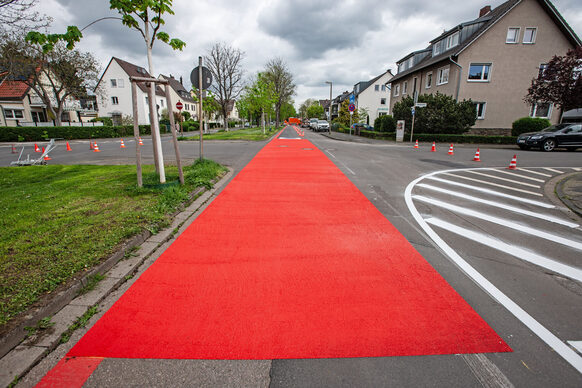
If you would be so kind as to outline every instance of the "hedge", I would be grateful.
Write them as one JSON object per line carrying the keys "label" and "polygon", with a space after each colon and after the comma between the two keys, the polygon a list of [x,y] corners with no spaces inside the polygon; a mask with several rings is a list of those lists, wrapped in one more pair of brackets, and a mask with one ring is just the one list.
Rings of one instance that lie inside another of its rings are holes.
{"label": "hedge", "polygon": [[[128,137],[133,136],[133,126],[129,125],[127,126],[102,126],[92,127],[88,126],[78,127],[61,126],[43,127],[0,127],[0,142],[37,141],[44,141],[52,138],[69,140],[78,139],[103,138],[107,138]],[[151,134],[150,125],[139,125],[141,135]]]}
{"label": "hedge", "polygon": [[549,127],[551,124],[548,119],[527,117],[524,117],[517,120],[512,123],[512,130],[511,132],[512,136],[518,136],[523,133],[530,132],[536,132],[540,131],[545,128]]}

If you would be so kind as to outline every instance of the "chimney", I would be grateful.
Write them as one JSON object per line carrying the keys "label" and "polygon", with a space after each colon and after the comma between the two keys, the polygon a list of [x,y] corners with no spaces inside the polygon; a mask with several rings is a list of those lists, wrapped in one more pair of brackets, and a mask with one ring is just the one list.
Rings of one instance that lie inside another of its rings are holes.
{"label": "chimney", "polygon": [[184,77],[180,76],[180,84],[183,85],[183,78]]}
{"label": "chimney", "polygon": [[489,5],[486,6],[480,9],[479,16],[479,18],[484,16],[491,12],[491,6]]}

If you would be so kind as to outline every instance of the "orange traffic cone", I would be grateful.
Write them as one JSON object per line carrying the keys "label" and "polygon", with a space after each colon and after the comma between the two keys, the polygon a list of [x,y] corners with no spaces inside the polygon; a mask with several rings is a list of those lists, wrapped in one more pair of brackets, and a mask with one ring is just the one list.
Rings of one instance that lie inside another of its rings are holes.
{"label": "orange traffic cone", "polygon": [[35,146],[34,144],[35,150],[33,151],[37,152],[41,152],[41,150],[35,142]]}
{"label": "orange traffic cone", "polygon": [[45,155],[43,159],[46,161],[52,160],[48,154],[46,155]]}
{"label": "orange traffic cone", "polygon": [[124,143],[123,139],[121,139],[120,144],[120,148],[126,148]]}
{"label": "orange traffic cone", "polygon": [[98,144],[95,141],[93,148],[93,152],[100,152]]}
{"label": "orange traffic cone", "polygon": [[417,139],[413,148],[418,149],[419,147],[418,141]]}
{"label": "orange traffic cone", "polygon": [[475,154],[473,161],[480,162],[480,152],[479,148],[478,148]]}
{"label": "orange traffic cone", "polygon": [[453,144],[451,144],[448,152],[448,155],[454,155],[453,146]]}
{"label": "orange traffic cone", "polygon": [[12,145],[12,148],[11,153],[13,154],[17,153],[15,145]]}
{"label": "orange traffic cone", "polygon": [[436,146],[434,141],[433,140],[432,146],[430,152],[436,152]]}
{"label": "orange traffic cone", "polygon": [[72,151],[71,147],[70,146],[68,140],[66,143],[66,151]]}
{"label": "orange traffic cone", "polygon": [[141,137],[139,137],[139,145],[142,145],[143,147],[144,144]]}
{"label": "orange traffic cone", "polygon": [[517,157],[518,156],[514,155],[511,161],[509,166],[506,168],[511,169],[517,169]]}

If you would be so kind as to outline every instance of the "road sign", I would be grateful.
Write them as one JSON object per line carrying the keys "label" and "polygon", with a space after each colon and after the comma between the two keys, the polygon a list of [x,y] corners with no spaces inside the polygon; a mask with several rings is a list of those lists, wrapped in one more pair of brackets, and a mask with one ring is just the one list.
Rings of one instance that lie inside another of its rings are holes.
{"label": "road sign", "polygon": [[[212,83],[212,74],[208,68],[203,66],[202,69],[202,90],[208,89]],[[199,74],[198,76],[199,67],[197,67],[192,70],[190,77],[191,82],[194,88],[200,89],[199,84]]]}
{"label": "road sign", "polygon": [[354,104],[355,102],[355,97],[352,93],[349,97],[349,102],[350,104]]}
{"label": "road sign", "polygon": [[411,111],[412,115],[415,115],[415,108],[413,107],[412,106]]}
{"label": "road sign", "polygon": [[183,109],[183,105],[179,100],[176,104],[176,108],[179,110],[182,110]]}
{"label": "road sign", "polygon": [[354,104],[352,102],[348,107],[348,109],[350,112],[354,112],[356,108]]}
{"label": "road sign", "polygon": [[427,106],[427,103],[417,103],[416,102],[415,107],[423,108]]}

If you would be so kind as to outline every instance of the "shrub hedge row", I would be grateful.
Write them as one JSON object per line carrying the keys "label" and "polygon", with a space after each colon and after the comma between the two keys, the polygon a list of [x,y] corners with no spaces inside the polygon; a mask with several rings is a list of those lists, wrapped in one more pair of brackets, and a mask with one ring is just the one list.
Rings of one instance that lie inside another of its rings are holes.
{"label": "shrub hedge row", "polygon": [[545,128],[549,127],[551,124],[548,119],[527,117],[524,117],[517,120],[512,123],[512,130],[511,132],[512,136],[518,136],[523,133],[530,132],[536,132],[540,131]]}
{"label": "shrub hedge row", "polygon": [[[104,138],[128,137],[133,136],[133,126],[109,126],[91,127],[87,126],[81,127],[59,127],[55,126],[51,127],[0,127],[0,142],[37,141],[47,140],[52,138],[69,140],[78,139]],[[140,125],[140,134],[144,135],[152,133],[149,125]]]}

